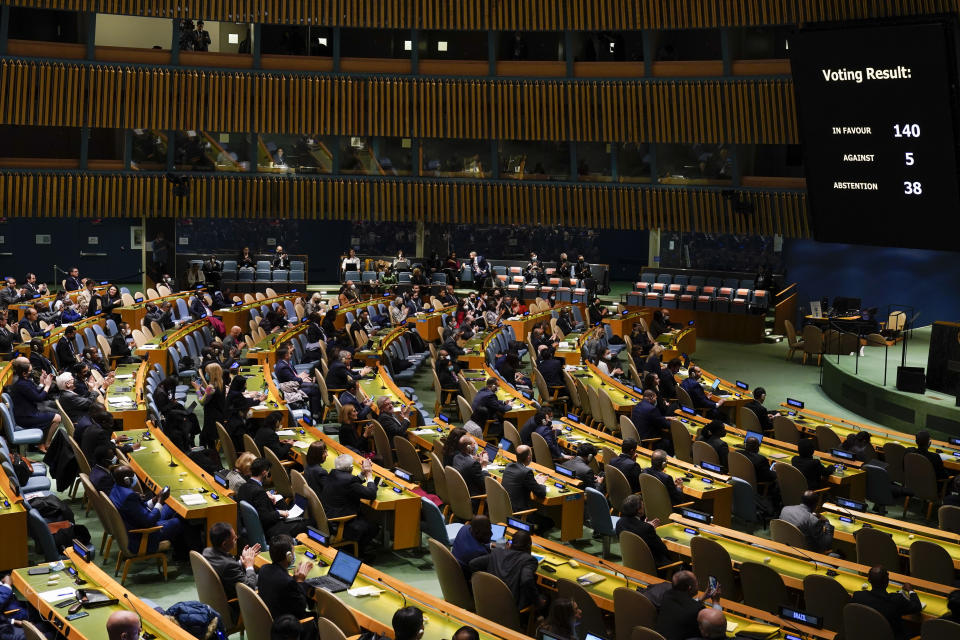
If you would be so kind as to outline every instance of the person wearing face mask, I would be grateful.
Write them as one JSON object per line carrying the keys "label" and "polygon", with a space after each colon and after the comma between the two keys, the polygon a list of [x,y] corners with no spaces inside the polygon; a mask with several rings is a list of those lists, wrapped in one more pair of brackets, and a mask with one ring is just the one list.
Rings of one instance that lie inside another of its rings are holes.
{"label": "person wearing face mask", "polygon": [[169,496],[169,489],[164,489],[156,498],[147,500],[140,491],[139,480],[131,467],[123,464],[112,469],[115,485],[109,494],[110,499],[117,509],[128,532],[129,547],[128,551],[135,554],[141,553],[141,533],[129,533],[133,530],[151,528],[159,525],[160,530],[150,534],[145,549],[146,553],[156,553],[162,541],[176,542],[178,547],[183,529],[183,522],[169,506],[163,503]]}
{"label": "person wearing face mask", "polygon": [[580,286],[586,288],[588,292],[588,295],[592,295],[596,283],[592,275],[591,267],[585,260],[582,254],[578,256],[577,261],[574,266],[574,276],[579,282]]}
{"label": "person wearing face mask", "polygon": [[443,394],[452,393],[459,393],[459,384],[456,376],[458,369],[457,363],[453,361],[446,349],[441,348],[437,354],[437,361],[435,365],[435,369]]}
{"label": "person wearing face mask", "polygon": [[701,384],[702,372],[700,368],[695,365],[691,365],[688,370],[688,378],[684,380],[680,383],[680,387],[687,391],[693,403],[693,410],[707,409],[707,416],[715,420],[722,420],[724,416],[720,410],[724,403],[724,398],[720,397],[715,400],[713,397],[707,395]]}
{"label": "person wearing face mask", "polygon": [[540,407],[539,411],[522,425],[519,432],[522,444],[532,447],[531,434],[534,432],[543,424],[551,424],[553,417],[553,408],[549,405],[544,404]]}
{"label": "person wearing face mask", "polygon": [[[488,463],[485,452],[479,452],[479,447],[473,437],[461,429],[459,433],[459,437],[456,441],[456,447],[450,465],[460,473],[464,480],[471,495],[481,495],[486,493],[484,477],[490,474],[483,469]],[[452,437],[455,432],[451,431],[451,435]]]}
{"label": "person wearing face mask", "polygon": [[535,281],[539,282],[542,277],[543,269],[542,264],[537,255],[536,252],[531,252],[529,261],[524,269],[524,277],[527,283]]}
{"label": "person wearing face mask", "polygon": [[617,360],[610,349],[604,349],[597,363],[597,366],[601,373],[614,377],[618,377],[623,375],[623,370],[617,365],[619,364]]}
{"label": "person wearing face mask", "polygon": [[554,461],[559,463],[570,459],[571,457],[563,452],[558,443],[556,434],[556,430],[553,425],[551,418],[545,415],[540,421],[535,430],[536,433],[543,437],[547,444]]}
{"label": "person wearing face mask", "polygon": [[272,266],[273,269],[279,269],[290,270],[290,259],[287,253],[284,251],[282,246],[278,245],[275,250]]}
{"label": "person wearing face mask", "polygon": [[118,358],[118,364],[124,364],[140,362],[140,358],[132,355],[127,339],[132,334],[128,323],[124,322],[117,323],[117,332],[113,337],[110,344],[111,352],[111,358]]}
{"label": "person wearing face mask", "polygon": [[354,302],[358,301],[359,297],[354,282],[350,280],[347,280],[338,292],[338,301],[341,306],[350,304]]}

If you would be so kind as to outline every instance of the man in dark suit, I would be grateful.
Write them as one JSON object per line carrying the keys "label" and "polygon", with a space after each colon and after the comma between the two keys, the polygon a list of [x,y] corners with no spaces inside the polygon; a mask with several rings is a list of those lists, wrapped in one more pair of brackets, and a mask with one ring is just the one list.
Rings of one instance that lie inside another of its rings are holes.
{"label": "man in dark suit", "polygon": [[12,324],[8,324],[7,313],[0,311],[0,353],[6,354],[12,352],[12,345],[20,341],[19,331],[19,327],[17,323]]}
{"label": "man in dark suit", "polygon": [[[162,492],[157,498],[146,501],[138,491],[139,481],[133,470],[129,466],[121,465],[114,469],[113,473],[115,484],[109,495],[111,501],[117,509],[127,530],[143,529],[160,526],[161,530],[150,534],[146,549],[148,553],[156,552],[161,541],[179,542],[183,528],[183,523],[172,509],[163,502],[169,495],[169,490]],[[135,553],[139,550],[142,533],[128,533],[129,551]]]}
{"label": "man in dark suit", "polygon": [[579,444],[576,456],[565,461],[560,465],[573,471],[575,478],[581,481],[583,488],[590,488],[601,490],[602,479],[600,475],[595,474],[589,463],[596,454],[596,448],[592,443],[584,442]]}
{"label": "man in dark suit", "polygon": [[38,283],[36,275],[33,273],[27,273],[25,279],[23,287],[28,297],[32,298],[38,295],[46,295],[48,292],[46,285],[43,283]]}
{"label": "man in dark suit", "polygon": [[757,482],[773,482],[772,488],[776,488],[776,474],[770,467],[770,463],[764,456],[759,453],[760,447],[760,443],[758,439],[754,437],[748,437],[745,442],[742,454],[750,460],[755,470],[756,478]]}
{"label": "man in dark suit", "polygon": [[528,532],[520,530],[515,532],[508,547],[497,546],[488,554],[484,554],[471,560],[469,567],[472,572],[482,571],[490,573],[503,580],[511,592],[520,609],[534,603],[543,604],[543,597],[538,593],[536,581],[537,561],[531,554],[532,539]]}
{"label": "man in dark suit", "polygon": [[[475,396],[471,406],[472,409],[475,413],[480,406],[486,409],[488,417],[493,420],[499,426],[503,419],[504,414],[512,409],[511,405],[497,399],[497,391],[499,388],[499,382],[497,378],[493,377],[487,379],[485,388],[480,390]],[[487,433],[502,433],[502,425],[498,429],[491,427]]]}
{"label": "man in dark suit", "polygon": [[321,497],[322,503],[328,516],[332,518],[352,515],[357,516],[340,526],[345,526],[344,539],[357,540],[362,551],[369,546],[379,531],[379,526],[363,517],[360,511],[361,501],[375,499],[378,491],[372,470],[372,464],[369,459],[364,459],[361,466],[361,476],[353,476],[353,458],[348,454],[342,454],[336,458],[333,471],[328,474]]}
{"label": "man in dark suit", "polygon": [[388,396],[382,396],[377,400],[378,414],[377,419],[385,431],[389,441],[392,445],[395,436],[407,437],[407,430],[410,426],[410,422],[409,418],[411,411],[410,405],[405,405],[400,409],[398,418],[394,410],[395,404],[392,398]]}
{"label": "man in dark suit", "polygon": [[329,391],[345,389],[348,380],[356,380],[363,376],[367,375],[370,371],[370,367],[365,367],[360,371],[359,375],[355,374],[349,367],[352,357],[351,351],[346,350],[341,350],[337,361],[330,365],[325,381]]}
{"label": "man in dark suit", "polygon": [[817,489],[821,487],[824,479],[832,474],[832,468],[824,465],[818,460],[813,458],[813,454],[816,446],[813,438],[802,438],[797,445],[798,455],[792,458],[791,464],[803,473],[807,481],[808,488],[812,490]]}
{"label": "man in dark suit", "polygon": [[124,322],[117,323],[117,332],[112,338],[110,344],[111,358],[118,358],[117,363],[122,364],[140,362],[140,358],[133,356],[127,338],[130,334],[130,329],[128,323]]}
{"label": "man in dark suit", "polygon": [[633,533],[641,538],[649,548],[657,565],[661,566],[670,563],[669,552],[657,533],[655,528],[661,524],[659,519],[646,520],[640,495],[632,494],[625,498],[620,508],[621,516],[617,523],[615,531],[618,536],[624,531]]}
{"label": "man in dark suit", "polygon": [[292,362],[292,349],[285,345],[277,348],[277,363],[275,367],[275,373],[280,383],[295,382],[301,392],[308,396],[312,415],[317,416],[322,415],[323,407],[323,399],[318,385],[310,380],[308,373],[298,373]]}
{"label": "man in dark suit", "polygon": [[459,346],[458,341],[459,340],[465,339],[466,329],[461,329],[449,336],[442,345],[442,349],[448,353],[454,362],[466,352]]}
{"label": "man in dark suit", "polygon": [[484,289],[485,281],[489,276],[490,272],[489,265],[484,256],[480,255],[475,251],[471,251],[469,255],[469,263],[471,267],[474,281],[478,290]]}
{"label": "man in dark suit", "polygon": [[[545,484],[547,477],[543,474],[534,474],[533,470],[528,467],[532,460],[532,448],[522,444],[516,451],[516,461],[508,464],[504,470],[502,480],[502,485],[509,495],[514,512],[535,508],[538,504],[530,497],[532,493],[538,499],[544,499],[547,492]],[[536,526],[538,533],[542,533],[553,526],[552,520],[538,513],[532,513],[527,519]]]}
{"label": "man in dark suit", "polygon": [[258,592],[274,619],[286,614],[292,615],[298,620],[309,616],[308,609],[310,586],[305,583],[306,577],[314,565],[306,559],[297,566],[296,572],[292,577],[287,569],[296,559],[293,551],[294,543],[289,535],[278,535],[271,538],[269,550],[271,563],[261,567],[258,580]]}
{"label": "man in dark suit", "polygon": [[910,636],[903,628],[902,617],[909,614],[919,613],[922,609],[921,602],[910,584],[903,583],[899,592],[887,593],[889,579],[888,570],[882,566],[878,565],[871,568],[868,574],[868,580],[871,586],[870,590],[859,590],[854,593],[851,602],[864,605],[874,609],[884,616],[890,624],[894,637],[901,640]]}
{"label": "man in dark suit", "polygon": [[481,495],[486,493],[484,476],[490,475],[483,468],[486,463],[485,458],[482,453],[478,458],[476,441],[468,434],[463,434],[457,444],[457,450],[452,459],[450,466],[457,470],[463,478],[471,495]]}
{"label": "man in dark suit", "polygon": [[77,267],[72,267],[68,276],[65,280],[65,287],[66,291],[77,291],[83,288],[83,282],[79,275],[79,271]]}
{"label": "man in dark suit", "polygon": [[663,449],[673,456],[673,448],[672,441],[664,436],[664,432],[669,430],[669,425],[666,419],[660,412],[657,405],[657,393],[650,389],[643,392],[641,401],[636,404],[631,413],[631,419],[639,434],[640,440],[648,440],[657,439],[650,448]]}
{"label": "man in dark suit", "polygon": [[929,451],[931,437],[928,431],[920,431],[915,435],[916,447],[907,448],[906,453],[917,453],[928,459],[932,464],[937,480],[941,480],[946,479],[949,475],[945,469],[943,462],[939,454]]}
{"label": "man in dark suit", "polygon": [[660,395],[668,402],[676,400],[678,396],[677,389],[679,385],[675,379],[682,365],[682,361],[678,358],[673,358],[667,364],[665,369],[658,373]]}
{"label": "man in dark suit", "polygon": [[220,579],[228,600],[236,598],[236,585],[241,582],[255,591],[257,587],[258,577],[254,567],[254,561],[261,548],[258,543],[251,546],[244,546],[239,559],[232,552],[238,540],[237,533],[230,524],[223,522],[216,522],[210,528],[209,535],[211,546],[204,549],[202,555],[210,564]]}
{"label": "man in dark suit", "polygon": [[80,356],[77,350],[75,340],[77,332],[76,327],[71,325],[65,328],[63,334],[56,344],[55,349],[56,358],[60,369],[65,370],[75,365],[80,360]]}
{"label": "man in dark suit", "polygon": [[744,407],[751,410],[757,417],[761,427],[764,432],[772,432],[773,428],[772,422],[772,418],[780,414],[777,412],[769,412],[763,404],[767,393],[763,387],[756,387],[753,392],[753,397],[750,402],[746,403]]}
{"label": "man in dark suit", "polygon": [[651,466],[642,472],[653,476],[659,480],[666,488],[670,497],[672,504],[677,504],[684,501],[684,497],[682,491],[682,481],[679,477],[675,479],[668,474],[664,472],[668,457],[666,451],[659,449],[654,451],[651,457]]}
{"label": "man in dark suit", "polygon": [[206,304],[199,293],[191,299],[189,310],[192,316],[197,319],[207,316],[213,317],[213,311]]}
{"label": "man in dark suit", "polygon": [[566,383],[563,377],[565,361],[555,356],[555,350],[550,345],[544,348],[538,350],[539,361],[538,368],[552,394],[553,390],[552,387],[563,387],[560,391],[561,396],[567,396]]}
{"label": "man in dark suit", "polygon": [[686,640],[697,636],[699,632],[697,621],[697,616],[704,607],[703,600],[708,598],[712,599],[715,605],[719,602],[720,594],[718,589],[714,591],[707,591],[701,599],[696,597],[698,590],[696,575],[689,571],[678,571],[672,577],[672,588],[664,594],[654,627],[655,630],[667,640]]}
{"label": "man in dark suit", "polygon": [[39,323],[39,315],[36,309],[31,307],[26,310],[22,319],[19,323],[19,328],[28,330],[27,331],[32,337],[36,337],[42,335],[44,331]]}
{"label": "man in dark suit", "polygon": [[269,495],[263,486],[270,476],[270,464],[265,458],[258,458],[251,463],[250,478],[237,489],[237,499],[247,502],[256,509],[266,536],[270,538],[281,534],[296,535],[306,531],[306,524],[304,520],[286,521],[289,511],[277,508],[277,503],[284,507],[281,495],[274,493]]}
{"label": "man in dark suit", "polygon": [[339,395],[339,400],[342,406],[351,405],[355,407],[357,411],[357,420],[368,420],[373,407],[371,399],[368,398],[362,401],[357,397],[357,386],[356,382],[352,380],[348,380],[343,392]]}
{"label": "man in dark suit", "polygon": [[696,410],[703,409],[708,409],[707,415],[712,418],[717,419],[722,419],[723,415],[719,410],[724,403],[724,399],[720,398],[716,401],[710,399],[706,394],[702,387],[700,382],[702,375],[701,369],[695,365],[691,365],[688,370],[688,378],[679,385],[689,394],[694,406],[692,408]]}
{"label": "man in dark suit", "polygon": [[548,405],[542,405],[539,411],[526,421],[521,427],[519,431],[521,443],[532,447],[532,443],[531,434],[536,431],[542,424],[551,425],[553,417],[553,409]]}
{"label": "man in dark suit", "polygon": [[697,622],[699,630],[699,635],[689,640],[725,640],[727,632],[727,620],[722,610],[711,608],[705,608],[697,614]]}
{"label": "man in dark suit", "polygon": [[622,443],[621,448],[621,453],[610,461],[606,462],[619,470],[625,475],[631,487],[631,491],[635,493],[640,491],[639,482],[638,478],[642,471],[640,465],[636,462],[637,452],[637,442],[631,438],[625,438]]}

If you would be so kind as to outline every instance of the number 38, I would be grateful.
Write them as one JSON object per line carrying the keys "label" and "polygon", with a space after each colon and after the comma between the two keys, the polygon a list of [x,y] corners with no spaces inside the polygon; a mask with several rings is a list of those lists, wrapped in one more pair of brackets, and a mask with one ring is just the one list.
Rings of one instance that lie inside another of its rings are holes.
{"label": "number 38", "polygon": [[922,183],[915,181],[904,181],[904,195],[922,195]]}

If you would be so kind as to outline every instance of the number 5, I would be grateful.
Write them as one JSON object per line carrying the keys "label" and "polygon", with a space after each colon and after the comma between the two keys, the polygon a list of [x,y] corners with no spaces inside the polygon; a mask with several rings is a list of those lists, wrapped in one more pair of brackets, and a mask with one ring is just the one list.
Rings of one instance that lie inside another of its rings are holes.
{"label": "number 5", "polygon": [[915,164],[913,152],[906,152],[905,155],[905,162],[906,166],[911,166]]}

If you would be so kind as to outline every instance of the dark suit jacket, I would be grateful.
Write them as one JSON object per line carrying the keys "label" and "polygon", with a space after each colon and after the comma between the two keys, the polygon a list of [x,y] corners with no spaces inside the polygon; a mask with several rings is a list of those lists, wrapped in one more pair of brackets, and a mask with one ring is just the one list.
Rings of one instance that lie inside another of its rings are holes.
{"label": "dark suit jacket", "polygon": [[758,453],[743,451],[739,451],[750,460],[754,467],[757,482],[776,482],[776,473],[770,469],[770,463],[765,457]]}
{"label": "dark suit jacket", "polygon": [[938,480],[946,478],[949,475],[946,471],[944,467],[943,461],[938,454],[929,450],[921,451],[914,447],[909,447],[905,453],[917,453],[927,458],[933,466],[934,471]]}
{"label": "dark suit jacket", "polygon": [[684,496],[681,490],[677,488],[673,480],[669,475],[662,471],[656,470],[651,467],[643,470],[643,473],[651,475],[658,479],[666,488],[670,497],[672,504],[677,504],[684,501]]}
{"label": "dark suit jacket", "polygon": [[15,418],[36,418],[41,412],[37,405],[47,399],[47,393],[39,387],[30,379],[19,378],[16,383],[7,388],[9,394],[13,403],[13,412]]}
{"label": "dark suit jacket", "polygon": [[76,291],[82,289],[83,285],[79,277],[68,276],[65,280],[66,291]]}
{"label": "dark suit jacket", "polygon": [[55,348],[55,353],[60,369],[65,370],[77,363],[76,350],[75,343],[64,336],[57,341]]}
{"label": "dark suit jacket", "polygon": [[318,498],[323,494],[324,486],[328,475],[328,471],[320,465],[307,465],[304,471],[304,477],[309,487],[314,490]]}
{"label": "dark suit jacket", "polygon": [[675,400],[678,396],[677,389],[679,385],[671,372],[668,369],[658,374],[660,382],[659,381],[660,396],[666,399]]}
{"label": "dark suit jacket", "polygon": [[646,439],[663,437],[665,431],[669,429],[669,425],[664,417],[660,412],[656,404],[652,404],[644,400],[635,405],[631,413],[631,419],[636,427],[641,440]]}
{"label": "dark suit jacket", "polygon": [[273,502],[263,487],[254,480],[248,478],[247,482],[240,486],[237,491],[237,499],[245,501],[255,508],[257,512],[264,530],[269,537],[269,530],[275,525],[281,522],[282,518],[278,512]]}
{"label": "dark suit jacket", "polygon": [[[546,383],[550,387],[565,387],[565,381],[563,377],[564,363],[561,359],[555,357],[546,359],[540,362],[539,369]],[[562,395],[566,391],[561,391]]]}
{"label": "dark suit jacket", "polygon": [[241,582],[256,591],[258,580],[256,571],[246,571],[237,558],[212,547],[206,547],[202,553],[203,557],[210,563],[222,582],[227,598],[232,599],[236,597],[236,585]]}
{"label": "dark suit jacket", "polygon": [[615,530],[616,534],[619,536],[621,532],[626,531],[636,534],[646,543],[658,565],[665,564],[669,559],[668,550],[660,538],[653,526],[642,519],[633,515],[632,517],[621,517],[618,521]]}
{"label": "dark suit jacket", "polygon": [[265,447],[274,452],[281,461],[288,457],[292,446],[281,442],[279,437],[273,429],[262,424],[255,433],[254,438],[255,442],[261,449]]}
{"label": "dark suit jacket", "polygon": [[369,418],[372,410],[372,404],[364,406],[364,405],[358,398],[348,391],[344,390],[340,395],[339,400],[342,406],[353,405],[357,411],[357,418],[360,420],[365,420]]}
{"label": "dark suit jacket", "polygon": [[712,401],[708,398],[699,382],[690,378],[688,378],[679,385],[690,395],[694,405],[693,409],[710,408],[716,408],[716,403]]}
{"label": "dark suit jacket", "polygon": [[803,458],[799,456],[794,456],[791,461],[791,464],[803,473],[807,481],[809,489],[819,489],[822,485],[822,479],[831,475],[832,469],[825,466],[817,460],[810,458]]}
{"label": "dark suit jacket", "polygon": [[360,476],[354,476],[350,471],[341,471],[334,469],[328,473],[321,499],[326,512],[329,517],[336,517],[358,514],[362,499],[375,499],[378,490],[373,480],[365,484]]}
{"label": "dark suit jacket", "polygon": [[392,446],[394,436],[398,435],[405,438],[408,429],[410,425],[410,421],[406,419],[400,419],[395,415],[391,413],[380,413],[378,421],[384,429]]}
{"label": "dark suit jacket", "polygon": [[126,358],[131,356],[131,351],[125,338],[119,331],[112,339],[110,343],[111,355],[115,357],[122,357]]}
{"label": "dark suit jacket", "polygon": [[685,640],[699,635],[699,628],[697,622],[697,615],[704,605],[696,600],[688,593],[670,589],[663,596],[654,629],[667,640]]}
{"label": "dark suit jacket", "polygon": [[896,638],[906,638],[902,623],[902,615],[921,612],[921,603],[916,593],[911,594],[909,600],[896,592],[892,593],[875,589],[856,591],[853,595],[851,602],[868,606],[882,614],[888,621]]}
{"label": "dark suit jacket", "polygon": [[299,583],[288,573],[287,568],[271,563],[260,568],[258,582],[258,592],[274,619],[285,614],[292,614],[297,620],[307,617],[307,593],[309,586],[305,583]]}
{"label": "dark suit jacket", "polygon": [[514,511],[520,511],[535,507],[536,503],[529,497],[531,493],[542,500],[546,495],[546,487],[537,482],[533,470],[516,462],[512,462],[505,467],[503,474],[502,485],[510,497]]}
{"label": "dark suit jacket", "polygon": [[13,344],[19,341],[20,338],[18,333],[16,333],[5,327],[0,328],[0,352],[5,353],[11,352]]}
{"label": "dark suit jacket", "polygon": [[330,366],[325,380],[328,390],[337,389],[344,389],[348,380],[353,380],[355,377],[349,368],[342,362],[338,361]]}
{"label": "dark suit jacket", "polygon": [[464,479],[471,495],[481,495],[486,493],[484,477],[488,475],[482,468],[481,463],[471,456],[463,453],[458,452],[454,456],[450,466],[457,470]]}
{"label": "dark suit jacket", "polygon": [[764,431],[771,431],[773,428],[772,422],[769,417],[769,412],[763,405],[755,400],[752,400],[744,406],[753,411],[756,415],[763,430]]}
{"label": "dark suit jacket", "polygon": [[[160,521],[161,511],[157,509],[151,509],[147,507],[140,494],[129,488],[115,485],[108,495],[117,509],[127,530],[149,528],[157,525]],[[150,534],[148,546],[148,552],[155,552],[161,539],[161,532],[155,532]],[[128,535],[130,550],[135,552],[139,547],[142,534],[137,533]]]}
{"label": "dark suit jacket", "polygon": [[640,491],[638,478],[642,471],[640,465],[630,458],[621,454],[612,459],[609,463],[624,474],[630,484],[631,490],[635,493]]}
{"label": "dark suit jacket", "polygon": [[435,368],[438,379],[442,389],[455,389],[459,391],[459,384],[454,371],[443,362],[438,362]]}
{"label": "dark suit jacket", "polygon": [[472,405],[473,412],[479,407],[484,407],[487,411],[487,415],[494,419],[498,416],[503,414],[510,410],[510,405],[498,400],[496,394],[485,388],[478,392],[474,398]]}
{"label": "dark suit jacket", "polygon": [[524,607],[534,601],[537,595],[536,578],[537,560],[530,553],[511,549],[498,547],[491,550],[491,553],[480,556],[470,561],[469,567],[472,572],[481,571],[488,572],[503,580],[512,593],[520,608]]}
{"label": "dark suit jacket", "polygon": [[591,467],[580,456],[576,456],[566,461],[560,465],[574,472],[574,477],[582,482],[582,488],[591,488],[600,490],[596,483],[595,478],[596,475]]}

